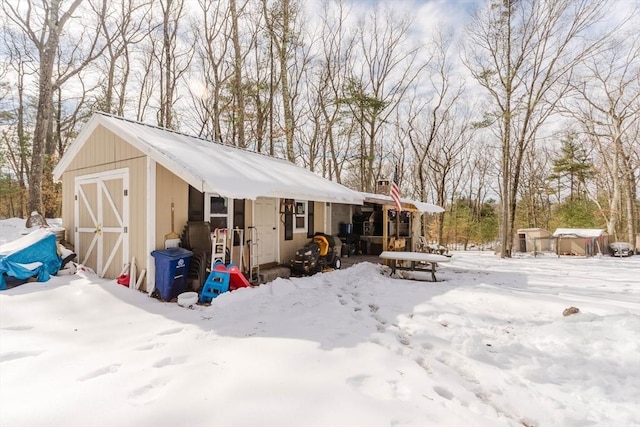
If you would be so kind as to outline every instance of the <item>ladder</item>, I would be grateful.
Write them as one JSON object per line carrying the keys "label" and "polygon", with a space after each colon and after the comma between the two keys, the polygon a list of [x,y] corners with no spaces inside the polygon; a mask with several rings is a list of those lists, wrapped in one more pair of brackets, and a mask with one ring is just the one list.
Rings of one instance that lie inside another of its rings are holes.
{"label": "ladder", "polygon": [[249,281],[256,284],[260,280],[259,276],[258,241],[258,237],[257,230],[255,226],[249,226],[250,238],[247,242],[249,246]]}
{"label": "ladder", "polygon": [[228,233],[226,228],[216,228],[211,235],[212,245],[211,264],[210,268],[213,272],[213,267],[216,262],[220,262],[225,265],[227,248]]}

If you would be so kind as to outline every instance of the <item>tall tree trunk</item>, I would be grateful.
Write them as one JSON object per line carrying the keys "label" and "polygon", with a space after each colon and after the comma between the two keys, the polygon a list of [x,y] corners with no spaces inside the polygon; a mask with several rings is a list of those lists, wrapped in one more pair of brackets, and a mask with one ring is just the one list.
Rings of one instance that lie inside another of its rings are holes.
{"label": "tall tree trunk", "polygon": [[282,17],[282,27],[278,45],[278,56],[280,64],[280,79],[281,91],[284,113],[284,129],[286,144],[286,157],[288,161],[295,162],[294,141],[294,131],[293,108],[289,85],[288,72],[288,59],[289,41],[292,36],[290,27],[291,13],[289,0],[282,0],[282,7],[281,11]]}
{"label": "tall tree trunk", "polygon": [[233,90],[233,94],[235,101],[235,116],[236,120],[235,124],[237,131],[237,145],[242,148],[246,148],[245,133],[245,107],[244,92],[242,84],[242,55],[239,38],[238,15],[236,0],[230,0],[229,4],[232,23],[232,37],[234,52],[234,67]]}
{"label": "tall tree trunk", "polygon": [[176,29],[172,29],[171,22],[171,13],[173,0],[166,0],[166,9],[163,16],[163,50],[162,48],[164,62],[163,66],[164,78],[164,96],[161,102],[161,107],[160,126],[170,129],[172,128],[172,111],[173,91],[174,83],[172,73],[173,62],[172,45],[172,36],[171,31]]}
{"label": "tall tree trunk", "polygon": [[[45,153],[52,112],[53,93],[52,82],[55,57],[59,41],[59,11],[60,5],[58,0],[53,0],[51,5],[50,12],[47,22],[47,38],[40,52],[38,96],[36,120],[33,138],[31,167],[29,177],[29,195],[28,202],[30,211],[43,212],[42,195],[42,186],[45,158]],[[80,0],[74,2],[73,10],[79,5]]]}

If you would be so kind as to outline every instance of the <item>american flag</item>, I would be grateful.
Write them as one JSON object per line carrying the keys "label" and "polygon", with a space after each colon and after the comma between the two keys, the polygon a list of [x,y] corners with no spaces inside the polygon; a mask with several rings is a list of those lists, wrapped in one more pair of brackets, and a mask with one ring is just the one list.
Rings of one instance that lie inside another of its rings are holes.
{"label": "american flag", "polygon": [[395,204],[396,210],[398,213],[402,211],[400,197],[400,188],[398,182],[398,169],[396,165],[393,180],[390,186],[390,194]]}

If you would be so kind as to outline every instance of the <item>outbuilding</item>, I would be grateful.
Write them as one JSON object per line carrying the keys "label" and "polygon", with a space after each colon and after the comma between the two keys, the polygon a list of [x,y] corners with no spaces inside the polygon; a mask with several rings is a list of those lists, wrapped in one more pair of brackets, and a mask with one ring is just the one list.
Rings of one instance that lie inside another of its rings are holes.
{"label": "outbuilding", "polygon": [[260,265],[273,265],[288,262],[299,248],[316,232],[330,232],[331,203],[363,205],[363,195],[284,160],[102,113],[94,113],[54,170],[54,178],[62,183],[62,208],[63,226],[67,231],[66,240],[72,244],[81,263],[93,269],[100,277],[116,278],[125,264],[135,258],[138,270],[145,269],[147,276],[145,289],[150,292],[154,289],[154,260],[151,254],[154,250],[164,249],[167,235],[180,233],[190,221],[203,221],[217,227],[257,234],[257,257]]}
{"label": "outbuilding", "polygon": [[514,250],[518,252],[530,252],[534,253],[541,252],[547,252],[551,250],[551,233],[545,229],[539,228],[524,228],[517,230],[517,237],[514,243]]}
{"label": "outbuilding", "polygon": [[559,228],[554,231],[553,236],[556,240],[556,251],[558,255],[591,256],[598,254],[604,254],[608,253],[609,239],[609,235],[605,230],[599,229],[563,228]]}

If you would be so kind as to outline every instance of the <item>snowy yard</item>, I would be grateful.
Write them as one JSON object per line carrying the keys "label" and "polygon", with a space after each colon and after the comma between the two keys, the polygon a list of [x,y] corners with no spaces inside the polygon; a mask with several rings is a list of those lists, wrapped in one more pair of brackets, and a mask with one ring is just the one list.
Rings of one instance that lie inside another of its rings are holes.
{"label": "snowy yard", "polygon": [[[88,274],[52,278],[48,283],[29,283],[0,293],[0,426],[402,426],[640,426],[640,257],[557,258],[549,255],[502,260],[490,252],[455,252],[451,263],[439,267],[437,283],[388,278],[388,268],[370,262],[308,278],[280,279],[256,288],[241,289],[218,297],[211,305],[188,309],[153,299],[141,293]],[[562,311],[573,305],[581,311],[565,318]],[[9,223],[0,220],[0,231],[7,231]]]}

